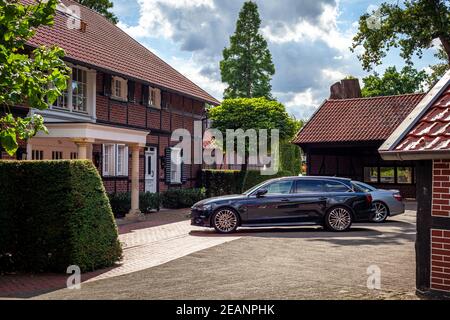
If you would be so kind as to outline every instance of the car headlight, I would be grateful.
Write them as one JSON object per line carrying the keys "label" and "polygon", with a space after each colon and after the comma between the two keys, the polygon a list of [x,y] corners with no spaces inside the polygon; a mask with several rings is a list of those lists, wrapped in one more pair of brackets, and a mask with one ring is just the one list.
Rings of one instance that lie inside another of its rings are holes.
{"label": "car headlight", "polygon": [[202,204],[204,205],[200,205],[195,208],[196,209],[204,211],[207,211],[211,209],[212,207],[212,205],[210,204]]}

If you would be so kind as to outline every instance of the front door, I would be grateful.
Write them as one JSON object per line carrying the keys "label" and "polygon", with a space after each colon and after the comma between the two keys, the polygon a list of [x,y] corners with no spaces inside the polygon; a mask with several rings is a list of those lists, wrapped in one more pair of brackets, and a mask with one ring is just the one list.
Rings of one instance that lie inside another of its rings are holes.
{"label": "front door", "polygon": [[150,147],[145,153],[145,192],[157,193],[157,173],[156,171],[157,165],[156,147]]}

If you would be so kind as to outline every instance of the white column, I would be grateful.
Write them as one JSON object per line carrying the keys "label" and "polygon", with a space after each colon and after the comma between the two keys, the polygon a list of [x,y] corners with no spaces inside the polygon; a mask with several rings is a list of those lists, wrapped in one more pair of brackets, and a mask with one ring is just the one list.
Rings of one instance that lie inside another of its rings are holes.
{"label": "white column", "polygon": [[77,151],[78,159],[86,159],[90,160],[92,159],[92,155],[91,142],[86,140],[74,140],[74,142],[77,146]]}
{"label": "white column", "polygon": [[140,212],[139,205],[139,153],[140,149],[138,145],[130,145],[129,148],[132,152],[131,171],[131,207],[130,211],[126,216],[127,219],[136,219],[142,217],[142,213]]}

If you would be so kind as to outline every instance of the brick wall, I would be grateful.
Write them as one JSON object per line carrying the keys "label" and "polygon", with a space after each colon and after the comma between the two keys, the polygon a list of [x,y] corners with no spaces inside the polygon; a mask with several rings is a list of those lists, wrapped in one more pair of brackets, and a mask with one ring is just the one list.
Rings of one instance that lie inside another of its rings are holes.
{"label": "brick wall", "polygon": [[450,230],[432,229],[431,232],[431,285],[431,289],[441,291],[445,291],[450,292]]}
{"label": "brick wall", "polygon": [[443,217],[450,217],[450,160],[433,160],[433,188],[432,211],[432,216]]}

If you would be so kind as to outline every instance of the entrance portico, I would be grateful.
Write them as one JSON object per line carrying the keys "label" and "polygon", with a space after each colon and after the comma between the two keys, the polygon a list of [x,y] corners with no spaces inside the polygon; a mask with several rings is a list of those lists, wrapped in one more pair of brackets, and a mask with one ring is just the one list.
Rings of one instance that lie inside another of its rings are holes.
{"label": "entrance portico", "polygon": [[146,140],[149,130],[138,130],[126,128],[114,127],[104,125],[89,123],[46,123],[49,134],[40,132],[34,138],[30,139],[27,148],[27,160],[76,159],[88,159],[92,160],[92,152],[94,143],[103,145],[110,144],[125,145],[131,153],[131,173],[129,174],[131,178],[131,208],[129,213],[126,217],[132,219],[140,217],[141,213],[139,209],[139,160],[140,148],[146,147]]}

